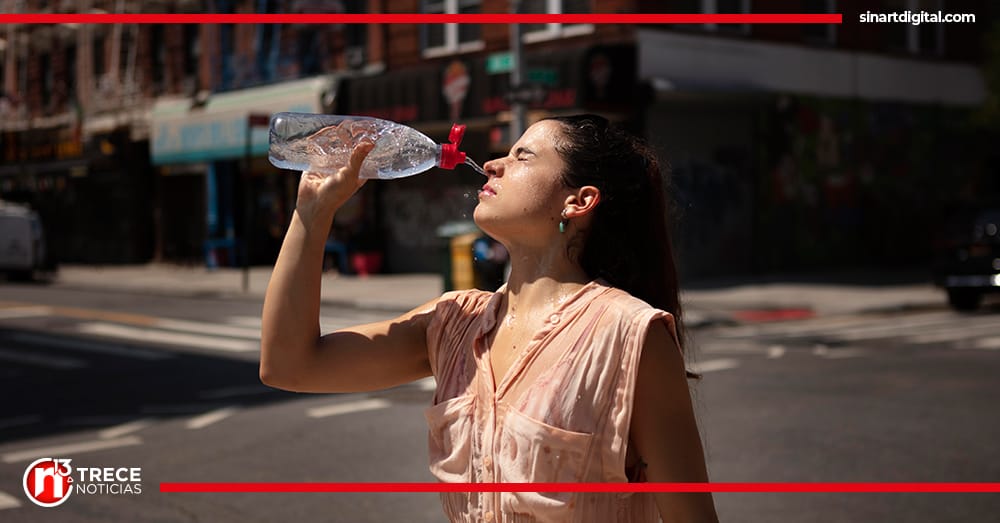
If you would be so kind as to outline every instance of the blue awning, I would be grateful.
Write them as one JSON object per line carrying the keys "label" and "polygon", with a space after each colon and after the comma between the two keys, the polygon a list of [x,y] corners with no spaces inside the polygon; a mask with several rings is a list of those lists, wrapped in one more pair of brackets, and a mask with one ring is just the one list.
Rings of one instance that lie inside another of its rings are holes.
{"label": "blue awning", "polygon": [[[340,77],[334,76],[322,76],[227,92],[210,94],[202,103],[191,97],[160,99],[154,105],[151,117],[151,160],[154,165],[178,164],[242,158],[247,153],[246,135],[248,115],[253,114],[272,114],[283,111],[317,113],[332,105]],[[254,127],[251,137],[251,154],[255,156],[266,154],[268,143],[268,129]]]}

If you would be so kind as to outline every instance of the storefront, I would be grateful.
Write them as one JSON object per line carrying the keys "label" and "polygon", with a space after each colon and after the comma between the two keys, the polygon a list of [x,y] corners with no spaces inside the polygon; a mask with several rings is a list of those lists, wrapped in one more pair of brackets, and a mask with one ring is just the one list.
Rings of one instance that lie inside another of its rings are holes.
{"label": "storefront", "polygon": [[3,161],[0,167],[0,198],[29,205],[39,212],[53,259],[59,263],[135,263],[149,261],[152,249],[152,217],[148,206],[151,184],[147,141],[132,141],[128,127],[93,133],[83,140],[79,127],[73,125],[0,132],[0,149]]}
{"label": "storefront", "polygon": [[870,53],[792,46],[643,29],[638,32],[638,73],[654,96],[646,114],[647,135],[674,167],[674,192],[680,204],[678,252],[682,274],[693,277],[783,272],[891,264],[919,266],[929,255],[936,220],[977,169],[974,146],[964,153],[961,144],[976,140],[966,125],[968,110],[984,98],[983,79],[975,66],[942,62],[923,62]]}
{"label": "storefront", "polygon": [[[509,134],[510,106],[508,101],[509,73],[491,66],[489,55],[468,59],[449,59],[436,64],[346,80],[338,99],[336,112],[385,118],[412,126],[440,143],[446,142],[452,123],[466,124],[467,131],[460,149],[478,163],[507,154],[511,143]],[[459,166],[453,172],[437,169],[414,177],[365,185],[374,189],[375,211],[374,230],[367,233],[369,243],[383,250],[386,270],[394,272],[434,272],[439,270],[445,242],[436,232],[440,226],[450,222],[471,220],[483,178],[470,168]],[[529,122],[550,115],[596,112],[634,127],[638,120],[635,46],[614,45],[547,49],[525,53],[526,78],[539,88],[539,97],[529,105]]]}
{"label": "storefront", "polygon": [[250,264],[270,264],[274,262],[294,206],[298,175],[275,168],[267,160],[268,136],[267,122],[272,114],[284,111],[318,113],[329,112],[336,97],[339,77],[321,76],[266,86],[194,97],[158,100],[153,109],[150,146],[152,163],[157,167],[158,200],[154,204],[158,216],[156,250],[159,258],[171,261],[202,263],[212,266],[232,266],[242,264],[243,247],[248,247]]}

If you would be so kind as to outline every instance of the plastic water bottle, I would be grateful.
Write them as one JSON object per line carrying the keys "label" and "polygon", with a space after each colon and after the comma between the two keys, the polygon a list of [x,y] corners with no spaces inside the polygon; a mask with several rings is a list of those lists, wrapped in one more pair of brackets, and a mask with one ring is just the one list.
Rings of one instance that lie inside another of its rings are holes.
{"label": "plastic water bottle", "polygon": [[361,166],[360,174],[362,178],[392,179],[414,175],[436,166],[452,170],[456,165],[465,163],[482,172],[458,147],[465,133],[465,125],[453,124],[448,144],[439,144],[413,128],[390,121],[371,117],[283,112],[274,114],[270,122],[269,161],[279,168],[302,171],[310,171],[333,174],[347,164],[354,146],[363,141],[373,141],[375,145]]}

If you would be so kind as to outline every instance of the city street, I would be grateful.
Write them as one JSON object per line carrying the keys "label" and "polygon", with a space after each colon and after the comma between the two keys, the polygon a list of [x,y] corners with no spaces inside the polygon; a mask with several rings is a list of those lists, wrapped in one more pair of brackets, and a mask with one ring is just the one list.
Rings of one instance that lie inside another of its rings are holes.
{"label": "city street", "polygon": [[[260,298],[203,298],[3,284],[0,318],[0,520],[23,522],[184,521],[235,521],[442,522],[436,494],[160,494],[160,482],[302,482],[433,481],[427,467],[424,409],[431,401],[433,382],[429,380],[378,393],[342,395],[301,395],[274,391],[260,384],[257,375]],[[716,325],[691,331],[692,368],[705,376],[693,389],[713,482],[1000,482],[1000,418],[996,404],[1000,389],[1000,309],[994,307],[963,315],[942,307],[860,314],[838,314],[794,321]],[[1000,514],[1000,494],[716,494],[720,520],[734,522],[987,521]],[[28,463],[43,457],[73,458],[73,467],[142,467],[142,494],[73,495],[59,508],[39,508],[27,500],[20,484]],[[386,311],[325,305],[321,311],[323,331],[392,316]]]}

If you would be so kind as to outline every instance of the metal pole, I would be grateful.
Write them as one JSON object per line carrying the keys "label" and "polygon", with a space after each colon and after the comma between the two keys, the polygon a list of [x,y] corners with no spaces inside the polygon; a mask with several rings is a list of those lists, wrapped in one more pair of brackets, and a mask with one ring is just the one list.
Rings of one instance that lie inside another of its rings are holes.
{"label": "metal pole", "polygon": [[[523,56],[522,31],[520,23],[510,24],[510,51],[512,59],[512,69],[510,75],[510,89],[518,88],[523,82]],[[524,104],[514,99],[511,103],[510,141],[512,145],[526,129],[526,108]],[[511,8],[512,14],[519,14],[521,6],[521,0],[511,0]]]}
{"label": "metal pole", "polygon": [[250,222],[252,217],[251,176],[252,148],[252,135],[253,127],[252,120],[249,116],[245,123],[246,127],[245,138],[245,163],[242,176],[244,184],[243,192],[244,196],[244,214],[242,250],[243,273],[242,276],[242,288],[244,292],[249,292],[249,269],[250,247],[251,226]]}

